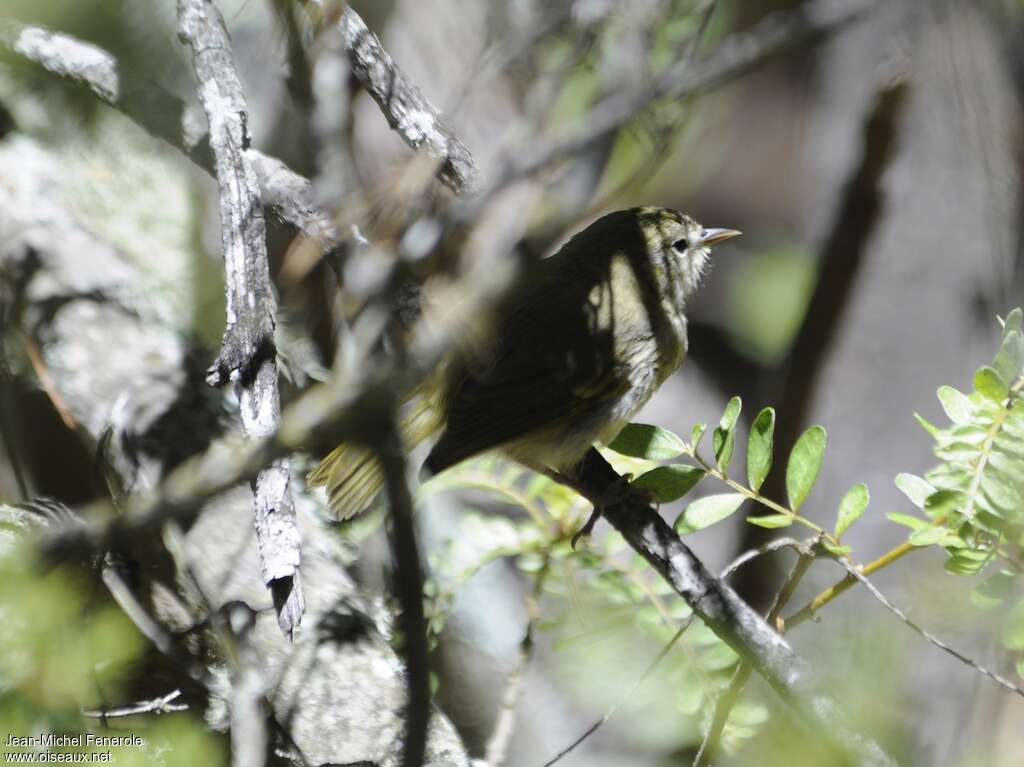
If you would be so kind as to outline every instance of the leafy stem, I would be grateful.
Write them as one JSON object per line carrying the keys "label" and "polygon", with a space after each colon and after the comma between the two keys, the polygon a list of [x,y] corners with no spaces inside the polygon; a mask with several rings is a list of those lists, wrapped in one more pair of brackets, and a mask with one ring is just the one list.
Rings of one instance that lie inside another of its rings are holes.
{"label": "leafy stem", "polygon": [[840,546],[839,540],[812,521],[800,515],[795,511],[780,504],[762,495],[758,492],[732,479],[704,459],[692,444],[685,444],[686,454],[698,463],[703,470],[710,476],[724,483],[735,491],[775,512],[789,517],[792,521],[801,524],[822,536],[830,543],[837,547]]}

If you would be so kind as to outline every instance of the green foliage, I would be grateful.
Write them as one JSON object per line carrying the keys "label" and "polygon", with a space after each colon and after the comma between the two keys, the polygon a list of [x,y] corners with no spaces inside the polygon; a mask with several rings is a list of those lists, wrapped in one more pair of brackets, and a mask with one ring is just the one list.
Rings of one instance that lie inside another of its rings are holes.
{"label": "green foliage", "polygon": [[609,446],[611,450],[624,455],[656,461],[672,459],[686,453],[686,444],[678,437],[670,431],[651,425],[634,423],[626,426]]}
{"label": "green foliage", "polygon": [[1020,393],[1024,387],[1024,340],[1021,309],[1013,310],[1002,323],[1001,343],[991,365],[982,366],[974,373],[971,393],[961,392],[950,386],[940,386],[937,395],[950,425],[938,426],[916,417],[934,441],[934,453],[941,462],[921,477],[902,473],[895,478],[898,486],[924,517],[890,513],[889,518],[912,529],[907,542],[915,546],[939,545],[947,550],[946,572],[961,576],[976,576],[997,562],[1003,566],[977,587],[971,600],[980,607],[993,607],[1013,600],[1003,637],[1008,649],[1024,651],[1024,632],[1015,621],[1024,611],[1020,576],[1022,571],[1021,556],[1024,543],[1024,402]]}
{"label": "green foliage", "polygon": [[[188,714],[175,714],[163,717],[141,716],[120,720],[117,731],[106,730],[99,720],[83,716],[83,709],[102,709],[116,702],[125,702],[121,688],[134,669],[143,648],[143,640],[124,613],[109,601],[98,599],[89,573],[70,566],[43,568],[15,535],[12,541],[5,541],[0,554],[0,731],[17,736],[45,733],[76,735],[95,729],[98,735],[140,735],[143,746],[64,746],[51,748],[51,759],[75,753],[100,755],[109,751],[113,763],[128,765],[164,764],[173,767],[200,764],[226,764],[222,747],[201,722]],[[11,753],[30,755],[35,748],[11,748]]]}
{"label": "green foliage", "polygon": [[749,434],[746,460],[748,481],[751,489],[756,492],[760,489],[772,466],[775,417],[774,408],[766,407],[758,414],[753,423]]}
{"label": "green foliage", "polygon": [[691,503],[677,519],[674,526],[679,534],[687,534],[704,528],[722,520],[736,512],[747,498],[744,494],[735,492],[705,496]]}
{"label": "green foliage", "polygon": [[733,454],[735,443],[735,427],[742,408],[741,398],[735,396],[730,399],[720,420],[719,426],[713,431],[713,449],[717,465],[722,474],[727,474],[729,464]]}
{"label": "green foliage", "polygon": [[869,492],[867,486],[862,483],[857,483],[849,489],[840,502],[834,532],[837,538],[841,537],[852,524],[863,515],[869,502]]}
{"label": "green foliage", "polygon": [[802,434],[795,444],[790,456],[786,471],[786,483],[787,493],[793,510],[797,511],[806,499],[814,485],[821,469],[826,442],[826,432],[821,426],[813,426]]}
{"label": "green foliage", "polygon": [[684,496],[691,490],[706,476],[706,472],[701,468],[680,464],[665,466],[659,466],[639,476],[632,484],[638,487],[651,490],[657,503],[670,503]]}

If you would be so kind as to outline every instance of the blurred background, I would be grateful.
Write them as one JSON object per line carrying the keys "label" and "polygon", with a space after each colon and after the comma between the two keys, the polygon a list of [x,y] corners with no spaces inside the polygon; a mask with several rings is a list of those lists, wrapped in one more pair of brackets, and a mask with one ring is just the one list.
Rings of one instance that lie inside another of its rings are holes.
{"label": "blurred background", "polygon": [[[743,237],[715,250],[713,267],[690,311],[690,356],[637,420],[688,435],[696,422],[715,424],[731,395],[743,396],[742,435],[762,406],[776,406],[780,442],[820,423],[830,435],[822,475],[801,513],[827,528],[847,487],[864,481],[872,494],[868,512],[844,539],[857,563],[870,561],[907,538],[885,513],[914,511],[893,481],[898,472],[922,474],[935,463],[928,435],[913,418],[944,419],[935,391],[943,383],[969,391],[974,368],[991,361],[1000,341],[997,319],[1024,302],[1024,7],[1018,0],[887,0],[842,23],[830,24],[683,98],[662,98],[545,172],[503,187],[478,217],[471,237],[439,259],[498,258],[517,242],[543,255],[604,211],[649,204],[684,210],[706,225],[742,229]],[[633,687],[687,614],[601,524],[582,554],[538,562],[521,505],[497,500],[493,487],[522,487],[514,469],[484,461],[425,495],[417,523],[429,559],[435,700],[471,757],[517,765],[543,765],[613,706],[622,706],[608,723],[560,762],[566,765],[690,765],[736,657],[697,624],[642,686]],[[58,281],[83,294],[105,284],[150,327],[186,341],[189,354],[168,364],[169,388],[199,390],[225,325],[216,184],[201,169],[82,87],[30,63],[9,41],[16,25],[40,25],[100,46],[140,79],[196,102],[188,49],[177,41],[174,3],[6,0],[0,18],[8,44],[0,53],[1,248],[70,220],[88,236],[71,248]],[[614,0],[406,0],[350,3],[472,154],[485,185],[528,149],[585,128],[608,96],[638,94],[670,68],[720,55],[737,33],[764,39],[782,13],[833,14],[843,2]],[[920,639],[862,590],[853,589],[789,636],[859,722],[903,765],[1008,766],[1024,763],[1024,701]],[[96,468],[95,447],[106,424],[145,410],[118,411],[119,383],[102,392],[65,383],[78,366],[103,366],[103,358],[61,358],[59,347],[17,325],[16,275],[7,270],[4,339],[4,452],[0,459],[0,499],[10,503],[46,495],[74,507],[109,491]],[[296,50],[316,51],[315,33],[296,3],[222,0],[222,11],[248,103],[253,145],[325,188]],[[271,268],[280,289],[282,351],[292,372],[282,397],[292,400],[334,365],[339,336],[358,311],[343,264],[305,263],[288,226],[268,215]],[[919,623],[979,662],[1019,682],[1014,656],[1001,641],[1006,610],[980,610],[970,600],[976,582],[943,571],[943,551],[930,546],[878,571],[874,583]],[[770,689],[754,678],[729,724],[716,765],[821,764]],[[413,157],[368,95],[351,87],[346,137],[351,177],[370,201],[388,197]],[[387,610],[388,556],[380,512],[340,527],[325,520],[322,499],[300,487],[308,455],[295,468],[304,510],[342,544],[359,593]],[[11,729],[37,726],[40,710],[97,705],[84,681],[53,697],[41,672],[32,684],[8,675],[3,714]],[[687,539],[712,571],[774,535],[736,515]],[[363,226],[373,240],[392,241],[418,217],[441,217],[461,203],[440,187],[412,204],[402,197]],[[794,556],[785,551],[750,564],[732,581],[743,597],[765,609]],[[111,611],[106,642],[117,649],[116,682],[131,690],[148,651],[131,625]],[[792,597],[798,607],[843,575],[839,567],[819,561]],[[508,742],[494,742],[510,672],[521,676]],[[535,496],[548,508],[583,514],[579,502],[548,487]],[[198,744],[207,735],[200,705],[181,716]],[[101,599],[56,587],[36,602]],[[231,414],[233,405],[196,394],[194,408]],[[213,735],[197,752],[214,764],[227,750]],[[2,609],[13,612],[33,587],[11,587]],[[524,665],[521,644],[535,602],[533,645]],[[51,616],[40,632],[55,632],[71,618]],[[69,421],[64,411],[94,413],[94,423]],[[674,520],[681,502],[660,509]],[[41,658],[67,657],[58,646]]]}

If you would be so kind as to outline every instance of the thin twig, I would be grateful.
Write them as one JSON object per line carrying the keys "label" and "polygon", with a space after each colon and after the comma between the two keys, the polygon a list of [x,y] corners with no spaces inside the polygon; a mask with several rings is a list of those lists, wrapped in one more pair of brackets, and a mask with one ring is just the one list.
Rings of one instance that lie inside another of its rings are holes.
{"label": "thin twig", "polygon": [[498,767],[504,762],[514,731],[517,707],[522,694],[525,674],[533,653],[536,629],[540,619],[539,601],[548,575],[551,561],[551,553],[549,549],[545,551],[541,567],[537,572],[532,589],[526,600],[528,616],[525,634],[520,646],[515,666],[506,679],[505,685],[494,727],[485,749],[485,761],[491,767]]}
{"label": "thin twig", "polygon": [[109,719],[126,717],[144,714],[154,714],[158,715],[188,710],[189,706],[184,703],[173,703],[181,694],[181,689],[176,689],[170,693],[152,700],[122,706],[103,709],[88,709],[81,712],[84,717],[98,719],[104,722]]}
{"label": "thin twig", "polygon": [[874,598],[912,630],[931,644],[982,674],[988,677],[1006,689],[1024,697],[1024,690],[998,674],[982,666],[972,659],[947,644],[917,624],[905,613],[890,601],[872,584],[868,578],[853,565],[840,557],[831,557],[846,570],[849,576],[861,584]]}
{"label": "thin twig", "polygon": [[[216,387],[233,380],[237,387],[242,425],[247,437],[262,437],[275,433],[281,419],[274,331],[276,305],[270,281],[262,200],[255,170],[244,150],[249,144],[247,109],[224,22],[211,0],[178,0],[180,34],[190,47],[201,100],[208,119],[210,142],[218,184],[227,302],[227,324],[218,357],[208,373],[207,381]],[[300,537],[290,485],[289,460],[281,456],[257,474],[254,484],[254,518],[263,579],[272,594],[282,632],[291,637],[305,610],[299,568],[301,558]]]}

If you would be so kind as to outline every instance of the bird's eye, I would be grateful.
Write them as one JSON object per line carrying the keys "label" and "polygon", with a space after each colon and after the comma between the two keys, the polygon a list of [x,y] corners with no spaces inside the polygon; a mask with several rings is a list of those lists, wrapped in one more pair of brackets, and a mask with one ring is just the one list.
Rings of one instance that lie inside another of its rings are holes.
{"label": "bird's eye", "polygon": [[674,242],[672,246],[674,250],[680,253],[684,252],[688,249],[689,245],[688,239],[680,239]]}

